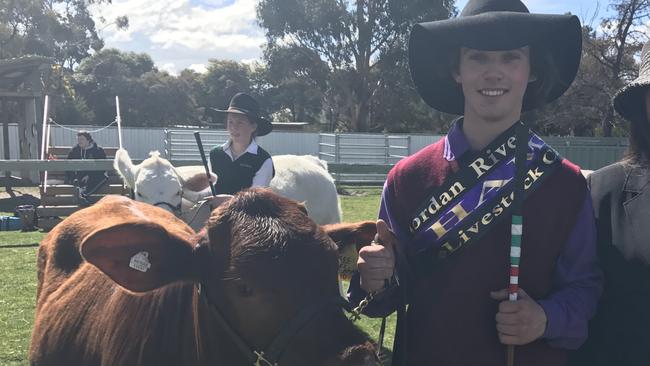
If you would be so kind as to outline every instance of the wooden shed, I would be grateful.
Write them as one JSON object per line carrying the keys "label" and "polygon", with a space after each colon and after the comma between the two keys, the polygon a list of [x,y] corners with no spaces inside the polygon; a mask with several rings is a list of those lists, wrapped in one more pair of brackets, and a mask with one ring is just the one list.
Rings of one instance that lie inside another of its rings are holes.
{"label": "wooden shed", "polygon": [[[3,130],[3,147],[2,158],[9,160],[9,123],[17,123],[19,138],[19,159],[39,159],[39,137],[40,129],[39,118],[42,114],[43,85],[49,76],[52,65],[52,59],[40,56],[25,56],[17,58],[0,60],[0,120]],[[39,181],[39,172],[21,171],[18,177],[11,177],[9,172],[3,172],[0,179],[5,186],[17,185],[17,180],[21,180],[25,183],[32,184]]]}

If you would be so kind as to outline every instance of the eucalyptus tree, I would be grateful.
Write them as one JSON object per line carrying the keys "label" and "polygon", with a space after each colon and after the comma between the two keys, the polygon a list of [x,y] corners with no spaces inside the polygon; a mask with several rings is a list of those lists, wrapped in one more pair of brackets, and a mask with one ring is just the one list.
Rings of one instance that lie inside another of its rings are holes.
{"label": "eucalyptus tree", "polygon": [[330,68],[328,80],[329,88],[327,100],[345,122],[349,123],[349,129],[356,131],[366,131],[369,127],[369,119],[377,90],[385,82],[383,73],[377,71],[383,68],[390,68],[394,58],[388,55],[396,51],[406,52],[405,36],[413,23],[448,18],[455,10],[452,0],[261,0],[257,7],[258,21],[266,32],[267,48],[290,47],[309,50],[318,55]]}

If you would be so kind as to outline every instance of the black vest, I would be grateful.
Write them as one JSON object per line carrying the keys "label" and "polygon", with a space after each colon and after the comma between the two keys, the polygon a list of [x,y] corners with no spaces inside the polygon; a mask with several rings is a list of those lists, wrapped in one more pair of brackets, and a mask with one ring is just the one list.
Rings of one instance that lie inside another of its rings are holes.
{"label": "black vest", "polygon": [[233,162],[221,145],[211,149],[210,155],[211,169],[218,177],[215,187],[217,194],[234,194],[243,189],[251,187],[254,176],[262,166],[265,161],[271,157],[270,154],[260,147],[258,147],[257,155],[246,152]]}

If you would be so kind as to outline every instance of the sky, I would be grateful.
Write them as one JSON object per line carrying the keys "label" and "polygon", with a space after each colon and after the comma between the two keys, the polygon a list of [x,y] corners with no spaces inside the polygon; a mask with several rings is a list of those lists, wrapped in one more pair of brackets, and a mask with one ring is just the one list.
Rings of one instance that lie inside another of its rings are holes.
{"label": "sky", "polygon": [[[200,72],[204,71],[209,59],[213,58],[233,60],[243,62],[251,62],[262,57],[262,46],[265,42],[264,32],[257,24],[255,8],[258,0],[113,0],[111,5],[92,5],[91,10],[106,47],[115,48],[124,51],[143,52],[150,55],[159,69],[175,74],[187,68]],[[594,20],[594,13],[598,11],[598,17],[602,17],[606,11],[607,0],[523,0],[531,12],[544,13],[561,13],[570,12],[580,17],[583,22]],[[125,30],[117,30],[111,23],[116,17],[126,14],[129,18],[129,28]],[[468,0],[457,0],[456,5],[461,10]]]}

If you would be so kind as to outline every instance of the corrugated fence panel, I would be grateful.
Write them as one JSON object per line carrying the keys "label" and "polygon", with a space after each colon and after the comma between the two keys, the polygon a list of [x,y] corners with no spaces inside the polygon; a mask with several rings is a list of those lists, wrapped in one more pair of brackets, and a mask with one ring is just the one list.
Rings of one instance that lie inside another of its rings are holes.
{"label": "corrugated fence panel", "polygon": [[445,136],[438,135],[411,135],[411,148],[412,146],[411,152],[412,154],[433,143],[439,140]]}
{"label": "corrugated fence panel", "polygon": [[596,170],[617,161],[621,159],[627,150],[628,146],[628,142],[627,138],[599,138],[577,137],[542,137],[546,142],[555,149],[563,156],[584,169]]}
{"label": "corrugated fence panel", "polygon": [[259,144],[272,155],[288,154],[303,155],[318,155],[318,133],[300,132],[291,132],[277,131],[257,139]]}
{"label": "corrugated fence panel", "polygon": [[[122,131],[123,144],[129,153],[130,157],[134,159],[143,159],[149,156],[149,152],[153,150],[159,150],[163,155],[165,146],[164,141],[165,135],[162,128],[123,128]],[[80,130],[86,130],[90,131],[93,138],[100,147],[115,147],[119,146],[119,140],[117,132],[117,127],[111,127],[97,131],[97,126],[69,126],[63,127],[52,125],[50,133],[50,146],[73,146],[77,144],[77,138],[76,133]]]}
{"label": "corrugated fence panel", "polygon": [[[257,138],[257,142],[272,155],[292,154],[301,155],[318,155],[318,133],[288,132],[278,131],[262,137]],[[193,133],[196,130],[188,129],[169,129],[165,135],[167,152],[166,156],[176,160],[199,158],[198,150]],[[201,134],[201,138],[206,154],[216,145],[220,145],[227,141],[228,137],[227,131],[223,130],[198,130]]]}

